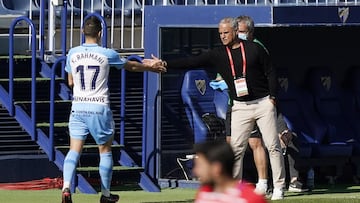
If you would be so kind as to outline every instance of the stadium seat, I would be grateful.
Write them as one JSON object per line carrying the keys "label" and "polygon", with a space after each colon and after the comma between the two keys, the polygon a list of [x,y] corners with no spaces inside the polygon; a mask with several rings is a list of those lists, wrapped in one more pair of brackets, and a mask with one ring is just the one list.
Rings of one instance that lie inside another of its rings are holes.
{"label": "stadium seat", "polygon": [[302,0],[280,0],[280,3],[283,4],[296,4],[297,2],[298,1],[298,3],[303,3],[303,1]]}
{"label": "stadium seat", "polygon": [[215,98],[215,94],[216,90],[213,90],[209,85],[210,80],[205,70],[190,70],[185,73],[182,85],[181,91],[181,95],[184,105],[186,114],[190,124],[190,126],[193,130],[194,138],[195,143],[203,141],[207,139],[208,130],[203,121],[202,116],[208,113],[215,114],[219,117],[217,114],[217,108],[225,108],[223,109],[218,109],[219,112],[226,113],[227,106],[228,100],[227,94],[217,94],[216,99]]}
{"label": "stadium seat", "polygon": [[315,110],[319,113],[320,117],[327,125],[327,133],[322,142],[318,147],[313,148],[313,154],[319,157],[337,157],[339,162],[352,156],[353,151],[354,137],[355,133],[349,121],[350,118],[344,114],[344,97],[347,97],[340,89],[329,68],[323,67],[315,67],[310,69],[307,76],[308,80],[307,81],[308,87],[314,98]]}
{"label": "stadium seat", "polygon": [[319,113],[321,117],[327,124],[329,129],[329,133],[328,138],[329,143],[349,143],[354,142],[355,132],[349,121],[349,118],[345,112],[347,108],[345,100],[348,97],[338,84],[332,74],[331,70],[327,68],[322,68],[313,68],[309,73],[308,77],[310,81],[310,89],[315,99],[315,103],[316,109]]}
{"label": "stadium seat", "polygon": [[334,4],[338,1],[334,0],[308,0],[308,3],[311,4]]}
{"label": "stadium seat", "polygon": [[350,117],[349,121],[354,128],[355,130],[355,134],[356,144],[354,144],[354,149],[353,154],[359,156],[360,156],[360,102],[360,67],[358,66],[354,66],[349,68],[347,75],[345,78],[345,86],[344,84],[345,89],[348,94],[346,106],[347,108],[345,112]]}
{"label": "stadium seat", "polygon": [[[326,133],[326,126],[322,123],[320,119],[316,119],[318,115],[310,115],[313,113],[309,109],[309,105],[311,105],[313,97],[309,94],[296,86],[291,81],[288,74],[287,69],[278,69],[278,75],[279,91],[277,96],[278,104],[278,111],[282,113],[287,124],[290,130],[291,130],[297,134],[298,143],[300,144],[299,148],[300,157],[310,157],[312,153],[312,145],[319,144],[320,140],[322,140]],[[307,119],[308,116],[313,116],[313,120],[309,126]]]}
{"label": "stadium seat", "polygon": [[33,16],[37,16],[37,18],[40,14],[40,8],[35,5],[34,1],[25,0],[0,0],[1,6],[2,7],[1,10],[9,12],[7,13],[9,14],[18,15],[29,16],[30,9],[31,7],[32,15]]}
{"label": "stadium seat", "polygon": [[[70,0],[68,1],[67,2],[67,15],[70,16],[71,14],[72,11],[74,15],[75,16],[80,16],[81,14],[81,10],[78,8],[73,7]],[[55,7],[55,14],[57,17],[61,17],[62,14],[62,10],[63,6],[59,6]],[[40,9],[41,1],[42,0],[34,0],[34,3],[36,7]],[[45,1],[45,11],[47,14],[49,6],[49,2],[47,1]],[[85,10],[84,12],[84,16],[88,15],[87,14]]]}
{"label": "stadium seat", "polygon": [[[244,2],[244,0],[218,0],[217,3],[219,5],[236,5],[243,4]],[[210,5],[216,4],[216,0],[208,0],[207,4],[208,3]]]}
{"label": "stadium seat", "polygon": [[[33,0],[35,7],[39,9],[39,13],[41,9],[41,0]],[[46,15],[47,15],[49,4],[49,2],[48,1],[44,1],[45,5],[44,3],[45,7],[45,11]],[[59,10],[61,10],[60,8]]]}
{"label": "stadium seat", "polygon": [[188,3],[186,4],[188,5],[205,5],[205,0],[183,0]]}
{"label": "stadium seat", "polygon": [[[264,2],[268,0],[238,0],[239,4],[251,4],[249,5],[255,4],[257,5],[258,4],[262,5],[266,3]],[[269,1],[268,4],[270,4]]]}
{"label": "stadium seat", "polygon": [[354,122],[357,122],[352,124],[354,125],[352,126],[356,127],[356,136],[358,141],[360,141],[360,127],[359,123],[360,117],[360,67],[358,66],[354,66],[349,69],[347,76],[345,79],[346,83],[345,88],[349,93],[351,95],[351,99],[348,108],[349,106],[349,111],[346,112],[350,112]]}
{"label": "stadium seat", "polygon": [[307,166],[317,167],[327,167],[332,166],[336,167],[336,174],[332,175],[342,176],[342,168],[352,154],[353,146],[344,142],[340,143],[336,142],[332,143],[329,142],[329,128],[327,123],[322,118],[318,112],[315,105],[315,99],[313,95],[305,89],[293,84],[289,78],[286,69],[278,70],[279,91],[277,96],[278,100],[278,109],[284,116],[286,122],[291,130],[297,134],[298,143],[300,144],[299,149],[299,156],[306,159],[304,159]]}
{"label": "stadium seat", "polygon": [[[225,5],[223,4],[230,5],[236,5],[245,4],[245,2],[246,0],[216,0],[218,1],[214,0],[207,0],[207,4],[210,5],[218,4],[219,5]],[[254,3],[256,0],[247,0],[248,5],[249,4]],[[203,4],[205,4],[205,0],[203,0]],[[265,1],[263,0],[257,0],[259,1]],[[199,1],[201,0],[197,0]]]}
{"label": "stadium seat", "polygon": [[12,9],[9,9],[9,6],[12,7],[12,5],[9,5],[9,2],[5,0],[0,0],[0,14],[3,15],[24,15],[25,13],[20,11],[16,11]]}
{"label": "stadium seat", "polygon": [[[131,16],[132,14],[132,9],[134,9],[134,14],[136,15],[140,15],[141,13],[141,9],[142,7],[141,2],[136,0],[130,1],[125,0],[124,3],[124,9],[122,9],[123,7],[122,3],[124,2],[121,0],[114,0],[114,10],[115,15],[121,15],[122,11],[123,10],[124,10],[123,12],[125,16]],[[110,12],[112,8],[112,2],[113,0],[107,0],[105,1],[106,7],[110,8]],[[134,1],[134,6],[133,4]]]}
{"label": "stadium seat", "polygon": [[[166,5],[184,5],[185,1],[186,0],[165,0]],[[159,5],[164,5],[164,0],[145,0],[145,4],[148,5],[156,5],[161,6]]]}
{"label": "stadium seat", "polygon": [[[103,8],[104,13],[104,17],[105,16],[111,15],[111,8],[106,5],[108,4],[104,3],[104,5],[102,0],[84,0],[83,3],[83,10],[84,10],[88,13],[96,12],[97,13],[101,13],[101,12]],[[74,8],[82,10],[81,9],[81,0],[73,0],[73,4],[70,3],[70,6],[74,6]]]}

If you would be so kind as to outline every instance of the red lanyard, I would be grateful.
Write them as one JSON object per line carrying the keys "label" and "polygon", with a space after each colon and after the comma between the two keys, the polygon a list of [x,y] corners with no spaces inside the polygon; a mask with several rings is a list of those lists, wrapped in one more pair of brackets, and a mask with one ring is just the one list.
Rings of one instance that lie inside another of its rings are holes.
{"label": "red lanyard", "polygon": [[[245,53],[244,49],[243,42],[240,42],[241,54],[242,54],[243,68],[243,72],[242,72],[244,77],[245,77],[246,71],[246,60]],[[228,46],[226,46],[226,48],[229,59],[232,72],[232,74],[235,80],[236,76],[235,72],[234,63],[232,57],[231,52]]]}

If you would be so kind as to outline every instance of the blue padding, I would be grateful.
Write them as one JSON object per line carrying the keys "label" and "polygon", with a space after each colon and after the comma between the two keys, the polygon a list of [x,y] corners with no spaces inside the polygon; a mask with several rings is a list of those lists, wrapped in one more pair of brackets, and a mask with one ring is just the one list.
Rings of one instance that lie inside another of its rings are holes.
{"label": "blue padding", "polygon": [[136,61],[140,63],[142,63],[143,58],[138,55],[131,55],[126,58],[130,61]]}

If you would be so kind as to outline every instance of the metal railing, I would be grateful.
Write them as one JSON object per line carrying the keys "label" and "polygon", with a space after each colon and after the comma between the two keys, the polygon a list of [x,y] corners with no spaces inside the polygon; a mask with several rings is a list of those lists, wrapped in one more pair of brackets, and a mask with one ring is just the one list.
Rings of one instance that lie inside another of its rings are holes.
{"label": "metal railing", "polygon": [[49,144],[50,148],[49,153],[49,159],[50,161],[54,161],[55,159],[54,137],[55,119],[54,120],[55,114],[55,97],[56,81],[55,83],[56,77],[56,73],[57,67],[63,68],[64,70],[63,65],[59,65],[66,61],[66,57],[64,56],[61,57],[59,57],[52,66],[51,69],[51,74],[50,93],[50,100],[49,119]]}
{"label": "metal railing", "polygon": [[[144,50],[144,11],[147,6],[205,6],[224,5],[231,6],[254,5],[291,6],[312,5],[316,6],[321,5],[359,5],[359,0],[128,0],[124,1],[118,0],[63,0],[64,5],[54,5],[52,0],[29,0],[28,18],[32,20],[39,20],[39,37],[40,35],[39,46],[40,56],[43,57],[46,48],[47,53],[56,53],[58,50],[66,48],[67,50],[81,43],[81,24],[88,13],[96,13],[103,16],[108,25],[109,38],[107,40],[108,47],[120,50]],[[56,43],[60,42],[62,33],[66,33],[67,40],[57,44]],[[17,10],[5,9],[0,10],[1,11],[14,12]],[[30,47],[31,29],[29,29],[29,49]],[[65,29],[63,24],[56,21],[64,21],[66,25]],[[45,30],[47,33],[47,39],[45,39]],[[39,13],[40,9],[40,15],[35,15],[35,12]],[[45,25],[45,20],[49,21]],[[45,16],[49,17],[46,20]],[[60,24],[62,26],[55,26]]]}
{"label": "metal railing", "polygon": [[[143,49],[143,40],[144,12],[145,0],[140,5],[138,1],[134,0],[130,1],[108,0],[64,0],[64,7],[53,7],[53,9],[66,9],[67,13],[66,17],[69,21],[67,26],[69,30],[68,36],[69,40],[68,48],[70,48],[79,45],[81,42],[82,33],[81,32],[81,23],[89,13],[96,13],[104,18],[108,25],[109,23],[108,29],[110,37],[108,41],[107,40],[108,47],[116,49]],[[49,45],[53,45],[56,41],[56,37],[49,37]],[[56,33],[57,29],[49,30],[49,33]],[[48,51],[55,51],[55,49],[51,49]],[[76,40],[78,35],[80,40]],[[116,42],[115,38],[120,40]],[[62,20],[65,16],[61,16]],[[57,24],[55,22],[51,24]]]}
{"label": "metal railing", "polygon": [[31,56],[32,54],[31,63],[31,122],[32,120],[31,127],[31,135],[33,140],[36,140],[36,74],[37,76],[36,67],[36,28],[32,20],[24,16],[20,16],[13,21],[10,27],[9,38],[9,109],[8,109],[11,116],[14,116],[15,112],[14,111],[14,103],[13,105],[14,99],[14,31],[17,24],[21,21],[26,21],[29,25],[31,32]]}

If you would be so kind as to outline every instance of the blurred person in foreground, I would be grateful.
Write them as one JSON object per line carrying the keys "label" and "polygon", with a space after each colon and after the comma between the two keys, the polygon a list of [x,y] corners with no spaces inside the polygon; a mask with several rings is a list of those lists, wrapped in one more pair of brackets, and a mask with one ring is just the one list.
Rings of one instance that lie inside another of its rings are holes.
{"label": "blurred person in foreground", "polygon": [[235,156],[233,151],[231,145],[224,141],[210,141],[196,144],[195,143],[194,150],[196,154],[194,161],[194,165],[193,172],[198,178],[201,184],[195,198],[195,203],[223,203],[236,202],[259,203],[266,203],[265,197],[256,193],[255,194],[253,185],[233,178],[233,173]]}

